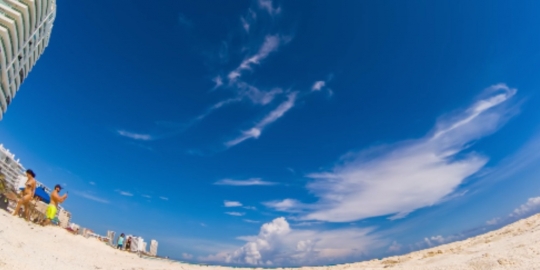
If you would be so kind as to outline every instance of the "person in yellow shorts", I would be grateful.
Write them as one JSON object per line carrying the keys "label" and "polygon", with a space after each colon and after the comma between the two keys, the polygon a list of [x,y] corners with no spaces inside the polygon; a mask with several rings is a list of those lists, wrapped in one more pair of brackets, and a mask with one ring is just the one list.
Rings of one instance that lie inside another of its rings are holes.
{"label": "person in yellow shorts", "polygon": [[46,210],[46,217],[48,220],[52,220],[56,216],[57,210],[56,206],[51,204],[49,204]]}
{"label": "person in yellow shorts", "polygon": [[47,217],[41,225],[45,226],[51,223],[51,222],[55,217],[57,212],[57,208],[59,203],[63,203],[67,198],[67,193],[62,196],[59,195],[59,193],[62,188],[60,185],[56,185],[53,191],[51,192],[50,197],[50,203],[47,208],[46,211],[46,217]]}

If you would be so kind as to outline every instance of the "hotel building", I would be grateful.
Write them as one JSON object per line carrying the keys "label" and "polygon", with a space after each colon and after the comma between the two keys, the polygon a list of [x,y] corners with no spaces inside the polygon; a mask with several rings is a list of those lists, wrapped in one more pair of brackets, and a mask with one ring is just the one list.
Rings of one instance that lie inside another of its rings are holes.
{"label": "hotel building", "polygon": [[19,159],[15,159],[15,155],[12,153],[1,144],[0,145],[0,174],[4,175],[6,181],[12,190],[13,189],[17,188],[19,184],[20,178],[23,174],[24,168],[19,161]]}
{"label": "hotel building", "polygon": [[56,0],[0,0],[0,113],[0,121],[15,96],[19,88],[39,58],[43,53],[49,42],[54,20],[56,15]]}

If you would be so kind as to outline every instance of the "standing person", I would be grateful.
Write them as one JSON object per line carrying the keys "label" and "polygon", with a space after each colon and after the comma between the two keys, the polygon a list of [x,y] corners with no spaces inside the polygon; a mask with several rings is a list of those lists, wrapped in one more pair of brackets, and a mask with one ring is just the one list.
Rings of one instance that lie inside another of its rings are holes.
{"label": "standing person", "polygon": [[120,249],[120,251],[123,247],[125,237],[124,239],[124,233],[122,233],[119,237],[117,243],[117,249]]}
{"label": "standing person", "polygon": [[25,217],[28,222],[29,218],[29,209],[30,203],[33,197],[34,197],[36,186],[35,174],[32,170],[28,169],[26,172],[27,178],[24,189],[22,192],[22,196],[20,200],[18,201],[14,211],[13,214],[15,217],[19,212],[21,206],[24,206],[25,213]]}
{"label": "standing person", "polygon": [[128,239],[126,245],[126,250],[129,251],[130,251],[131,245],[131,237],[128,237]]}
{"label": "standing person", "polygon": [[62,188],[61,186],[57,184],[54,189],[52,193],[51,191],[50,198],[50,203],[47,208],[46,211],[46,218],[41,225],[45,226],[49,224],[55,217],[57,212],[57,208],[59,203],[63,203],[67,198],[67,193],[62,196],[59,195],[59,193]]}

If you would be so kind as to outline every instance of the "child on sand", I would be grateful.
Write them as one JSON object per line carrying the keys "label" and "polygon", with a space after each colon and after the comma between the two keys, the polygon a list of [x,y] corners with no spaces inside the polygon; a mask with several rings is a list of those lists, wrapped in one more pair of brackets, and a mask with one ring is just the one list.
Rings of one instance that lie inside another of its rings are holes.
{"label": "child on sand", "polygon": [[122,249],[124,242],[124,234],[122,233],[119,237],[117,243],[117,249]]}

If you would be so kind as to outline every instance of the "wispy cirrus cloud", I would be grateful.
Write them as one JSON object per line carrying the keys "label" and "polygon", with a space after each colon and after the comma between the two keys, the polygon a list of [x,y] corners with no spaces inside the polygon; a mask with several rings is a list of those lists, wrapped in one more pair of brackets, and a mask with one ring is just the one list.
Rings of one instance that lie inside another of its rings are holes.
{"label": "wispy cirrus cloud", "polygon": [[97,202],[107,204],[109,203],[109,201],[105,199],[94,195],[87,192],[82,192],[74,191],[74,195],[75,194],[81,197]]}
{"label": "wispy cirrus cloud", "polygon": [[223,78],[219,75],[215,77],[212,80],[214,83],[215,84],[212,90],[214,90],[222,86],[223,84]]}
{"label": "wispy cirrus cloud", "polygon": [[116,130],[117,134],[122,136],[136,140],[149,141],[154,140],[154,138],[152,135],[148,134],[135,133],[124,130]]}
{"label": "wispy cirrus cloud", "polygon": [[264,118],[253,127],[246,131],[243,131],[241,136],[238,137],[225,143],[226,147],[231,147],[239,144],[248,139],[254,138],[258,138],[262,133],[263,129],[270,124],[274,122],[280,118],[289,110],[294,107],[295,102],[298,92],[293,92],[288,95],[288,99],[279,105],[277,108],[272,111]]}
{"label": "wispy cirrus cloud", "polygon": [[167,201],[170,199],[168,197],[160,196],[159,198],[162,200]]}
{"label": "wispy cirrus cloud", "polygon": [[131,192],[119,190],[117,191],[120,195],[125,196],[131,197],[134,196]]}
{"label": "wispy cirrus cloud", "polygon": [[237,186],[269,186],[278,184],[275,182],[263,181],[262,179],[258,178],[249,178],[251,179],[244,180],[224,179],[218,181],[214,183],[214,185],[218,185]]}
{"label": "wispy cirrus cloud", "polygon": [[225,212],[225,214],[232,216],[243,216],[246,214],[242,212]]}
{"label": "wispy cirrus cloud", "polygon": [[224,206],[227,207],[241,207],[242,205],[243,204],[237,201],[229,201],[225,200],[224,202]]}
{"label": "wispy cirrus cloud", "polygon": [[311,89],[313,91],[320,91],[324,86],[325,88],[326,83],[325,81],[316,81],[313,85]]}
{"label": "wispy cirrus cloud", "polygon": [[228,74],[229,83],[231,84],[237,81],[237,79],[241,76],[243,71],[248,70],[252,70],[254,65],[258,65],[272,53],[277,51],[281,45],[289,41],[290,39],[289,37],[285,37],[278,35],[267,35],[265,38],[263,43],[257,53],[243,60],[239,66]]}
{"label": "wispy cirrus cloud", "polygon": [[273,2],[270,0],[258,0],[258,6],[262,9],[266,10],[272,17],[281,13],[281,9],[279,6],[275,8]]}
{"label": "wispy cirrus cloud", "polygon": [[464,180],[476,173],[487,163],[488,158],[472,151],[464,151],[470,148],[471,144],[481,138],[493,133],[505,123],[513,114],[512,110],[503,104],[515,95],[516,90],[501,83],[487,88],[482,96],[468,108],[458,113],[441,118],[434,129],[424,138],[406,141],[385,147],[380,147],[346,155],[330,172],[313,173],[307,176],[314,180],[307,185],[307,189],[319,199],[315,204],[304,204],[292,199],[266,204],[278,210],[301,213],[300,218],[306,220],[315,220],[335,222],[348,222],[371,217],[391,215],[391,219],[402,218],[417,209],[434,205],[453,193]]}
{"label": "wispy cirrus cloud", "polygon": [[257,224],[261,222],[259,221],[247,219],[243,219],[243,221],[248,223]]}

